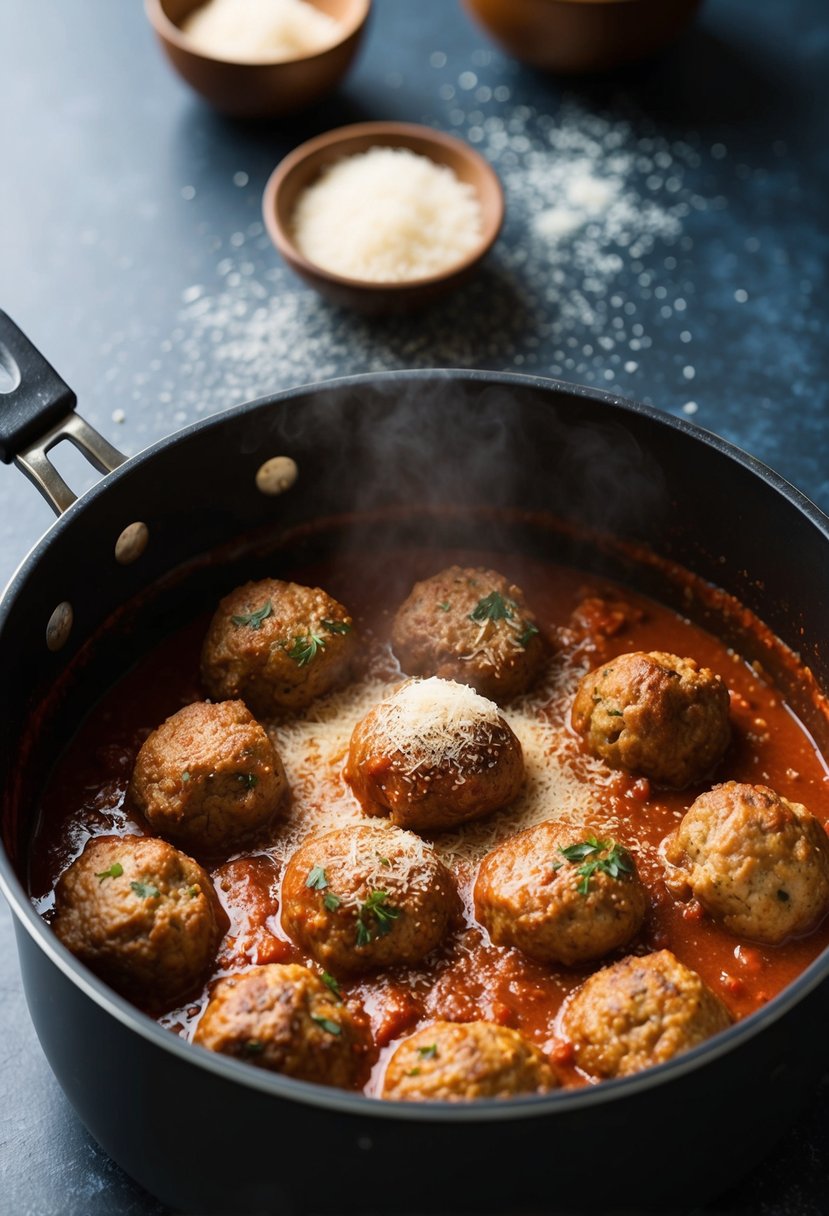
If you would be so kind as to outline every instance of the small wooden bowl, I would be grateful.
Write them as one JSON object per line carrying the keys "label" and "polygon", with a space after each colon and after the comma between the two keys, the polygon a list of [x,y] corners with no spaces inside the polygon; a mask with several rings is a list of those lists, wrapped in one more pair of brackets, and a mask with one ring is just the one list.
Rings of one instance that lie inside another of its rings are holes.
{"label": "small wooden bowl", "polygon": [[463,0],[468,11],[508,53],[528,64],[557,73],[573,74],[603,71],[647,57],[674,40],[691,20],[703,0]]}
{"label": "small wooden bowl", "polygon": [[[464,280],[494,244],[503,222],[505,207],[500,180],[486,160],[460,139],[420,125],[391,122],[374,122],[352,125],[330,131],[299,146],[279,164],[267,182],[263,198],[263,219],[272,241],[290,267],[311,286],[339,305],[374,315],[404,312],[419,308]],[[331,272],[309,261],[296,247],[292,234],[292,221],[298,197],[328,167],[346,157],[365,152],[374,147],[406,148],[452,170],[460,181],[469,183],[477,193],[482,212],[482,231],[478,247],[445,272],[403,282],[380,282],[348,278]]]}
{"label": "small wooden bowl", "polygon": [[242,62],[211,57],[195,49],[181,28],[182,21],[205,0],[145,0],[145,10],[168,59],[180,76],[215,108],[231,116],[253,118],[274,117],[303,108],[332,91],[349,67],[357,50],[371,7],[371,0],[308,0],[340,24],[342,33],[337,42],[317,53],[306,57],[273,61]]}

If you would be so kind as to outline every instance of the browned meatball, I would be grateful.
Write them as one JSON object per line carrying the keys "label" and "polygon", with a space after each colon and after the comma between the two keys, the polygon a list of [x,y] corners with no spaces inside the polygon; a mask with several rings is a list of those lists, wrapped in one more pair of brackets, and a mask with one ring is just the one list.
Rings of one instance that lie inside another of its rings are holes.
{"label": "browned meatball", "polygon": [[222,600],[212,620],[202,649],[201,668],[202,681],[208,695],[216,699],[241,698],[256,715],[267,718],[286,710],[304,709],[311,701],[347,680],[357,647],[352,618],[345,608],[323,590],[268,578],[239,587]]}
{"label": "browned meatball", "polygon": [[522,590],[500,574],[489,569],[453,566],[422,582],[416,583],[396,614],[392,631],[392,645],[403,670],[410,676],[435,676],[468,684],[487,697],[503,700],[525,691],[537,677],[546,649],[534,615],[526,604]]}
{"label": "browned meatball", "polygon": [[475,913],[495,944],[515,947],[535,960],[573,965],[598,958],[626,944],[640,929],[648,902],[631,853],[613,841],[601,839],[588,829],[580,832],[548,821],[510,838],[483,859],[474,888]]}
{"label": "browned meatball", "polygon": [[366,715],[354,728],[343,775],[368,815],[387,815],[394,824],[418,830],[441,830],[480,817],[509,804],[518,794],[525,778],[521,745],[494,703],[484,699],[467,686],[435,678],[408,681]]}
{"label": "browned meatball", "polygon": [[673,834],[666,839],[664,851],[667,860],[675,869],[668,878],[669,885],[682,896],[693,894],[705,910],[734,934],[772,945],[815,927],[829,909],[829,839],[822,825],[802,805],[790,802],[765,786],[731,782],[718,786],[696,799]]}
{"label": "browned meatball", "polygon": [[729,696],[721,677],[692,660],[661,652],[636,652],[619,656],[585,676],[579,685],[572,711],[572,726],[585,737],[589,750],[612,766],[645,775],[660,785],[678,789],[705,779],[720,761],[730,741]]}
{"label": "browned meatball", "polygon": [[215,703],[196,702],[178,711],[150,734],[138,753],[127,796],[159,834],[199,852],[227,851],[253,836],[276,816],[288,791],[283,765],[267,734],[240,700]]}
{"label": "browned meatball", "polygon": [[338,974],[356,973],[378,967],[419,962],[440,943],[460,906],[452,874],[416,835],[395,828],[368,825],[343,828],[306,839],[286,866],[282,890],[282,924],[288,935],[326,968]]}
{"label": "browned meatball", "polygon": [[89,840],[83,852],[64,873],[57,884],[54,929],[63,944],[110,985],[146,1009],[170,1008],[197,992],[211,968],[222,935],[224,918],[208,875],[196,862],[166,842],[154,838],[105,836]]}
{"label": "browned meatball", "polygon": [[212,1051],[242,1059],[254,1065],[299,1079],[351,1089],[365,1076],[371,1040],[364,1018],[355,1015],[320,978],[304,966],[269,964],[223,979],[216,985],[192,1041]]}
{"label": "browned meatball", "polygon": [[670,951],[664,950],[641,957],[628,957],[593,974],[566,1003],[561,1027],[574,1046],[577,1065],[589,1074],[600,1078],[623,1077],[674,1058],[730,1026],[731,1019],[728,1010],[695,972],[681,964]]}
{"label": "browned meatball", "polygon": [[468,1101],[491,1098],[507,1098],[521,1094],[545,1093],[556,1087],[557,1079],[543,1053],[515,1030],[488,1022],[454,1023],[438,1021],[420,1030],[399,1045],[389,1060],[385,1075],[382,1096],[388,1099],[416,1101]]}

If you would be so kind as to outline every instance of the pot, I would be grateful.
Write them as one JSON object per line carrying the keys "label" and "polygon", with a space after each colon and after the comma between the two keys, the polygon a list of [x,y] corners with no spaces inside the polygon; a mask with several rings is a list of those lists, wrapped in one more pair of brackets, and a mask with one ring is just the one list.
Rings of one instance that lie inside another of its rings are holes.
{"label": "pot", "polygon": [[[829,688],[824,606],[829,602],[829,519],[767,468],[719,438],[648,408],[589,389],[535,378],[468,371],[419,371],[355,377],[275,394],[195,425],[127,461],[74,413],[75,396],[7,318],[0,314],[0,356],[17,384],[0,413],[0,457],[17,463],[49,498],[60,517],[18,569],[0,602],[0,776],[3,846],[0,881],[13,910],[24,985],[34,1024],[53,1071],[91,1134],[132,1177],[176,1210],[202,1213],[575,1210],[644,1211],[701,1203],[759,1160],[799,1110],[823,1064],[825,1015],[819,988],[829,969],[826,953],[764,1009],[683,1057],[633,1077],[577,1091],[458,1106],[383,1102],[274,1075],[185,1044],[111,991],[67,952],[34,910],[25,888],[28,841],[45,776],[88,705],[146,649],[242,577],[258,576],[280,544],[314,555],[345,534],[356,547],[440,534],[449,544],[483,537],[487,548],[520,546],[638,582],[645,590],[681,599],[674,563],[685,565],[741,602],[799,654],[821,688]],[[745,615],[724,597],[699,595],[696,611],[766,662],[821,745],[829,743],[826,721],[799,670],[793,672],[761,633],[740,634]],[[64,438],[78,445],[107,476],[77,501],[49,464],[47,451]],[[349,530],[319,524],[348,518]]]}

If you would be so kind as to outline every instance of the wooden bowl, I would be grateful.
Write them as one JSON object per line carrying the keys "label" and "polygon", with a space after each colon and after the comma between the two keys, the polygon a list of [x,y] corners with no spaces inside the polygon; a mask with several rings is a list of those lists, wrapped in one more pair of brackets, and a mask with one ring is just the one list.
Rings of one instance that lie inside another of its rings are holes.
{"label": "wooden bowl", "polygon": [[[374,315],[404,312],[419,308],[464,280],[494,244],[503,222],[505,207],[500,181],[487,161],[462,140],[424,126],[393,122],[374,122],[352,125],[330,131],[299,146],[279,164],[267,182],[263,198],[264,223],[273,242],[289,266],[310,285],[339,305]],[[374,147],[404,148],[451,168],[460,181],[470,184],[477,193],[482,213],[482,232],[478,246],[461,261],[442,273],[402,282],[381,282],[349,278],[329,271],[309,261],[297,248],[292,235],[292,221],[298,197],[325,169],[343,158],[365,152]]]}
{"label": "wooden bowl", "polygon": [[205,0],[145,0],[145,10],[166,55],[175,70],[190,86],[218,110],[235,117],[275,117],[304,107],[328,94],[345,74],[355,56],[371,7],[371,0],[308,0],[340,24],[342,32],[337,42],[315,54],[299,58],[270,61],[243,62],[211,57],[196,49],[181,28],[182,21]]}
{"label": "wooden bowl", "polygon": [[691,20],[703,0],[463,0],[467,9],[508,53],[531,65],[558,73],[585,73],[603,71],[647,57],[674,40]]}

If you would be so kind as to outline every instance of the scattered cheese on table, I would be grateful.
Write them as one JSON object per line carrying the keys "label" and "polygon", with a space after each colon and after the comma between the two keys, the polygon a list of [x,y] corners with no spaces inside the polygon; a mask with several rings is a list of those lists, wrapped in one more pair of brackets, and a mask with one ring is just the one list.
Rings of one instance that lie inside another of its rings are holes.
{"label": "scattered cheese on table", "polygon": [[349,278],[375,282],[402,282],[440,274],[462,261],[478,247],[482,231],[481,207],[473,186],[460,181],[450,168],[402,148],[377,147],[344,159],[327,169],[319,180],[301,194],[293,216],[293,237],[301,254],[323,269]]}
{"label": "scattered cheese on table", "polygon": [[343,32],[340,24],[306,0],[209,0],[184,20],[181,28],[191,41],[195,49],[215,58],[245,62],[289,60],[315,54],[334,44]]}

